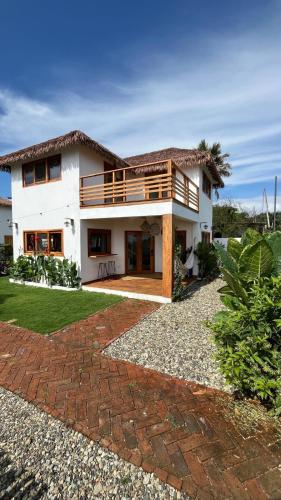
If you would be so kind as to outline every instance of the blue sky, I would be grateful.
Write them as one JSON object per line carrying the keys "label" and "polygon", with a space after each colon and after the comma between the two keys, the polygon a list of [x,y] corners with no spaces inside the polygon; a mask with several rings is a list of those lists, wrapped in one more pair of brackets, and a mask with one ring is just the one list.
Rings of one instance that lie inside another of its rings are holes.
{"label": "blue sky", "polygon": [[[274,175],[279,175],[281,193],[281,2],[277,0],[253,0],[232,2],[204,0],[197,2],[187,0],[130,2],[126,0],[101,2],[93,0],[40,2],[32,0],[10,0],[1,4],[1,26],[0,35],[1,57],[0,88],[0,155],[78,128],[122,156],[173,146],[182,147],[195,147],[201,138],[222,143],[224,151],[231,154],[233,173],[221,194],[221,198],[230,198],[247,207],[261,210],[263,187],[267,188],[271,204],[272,200]],[[10,195],[10,178],[3,172],[0,176],[0,196]]]}

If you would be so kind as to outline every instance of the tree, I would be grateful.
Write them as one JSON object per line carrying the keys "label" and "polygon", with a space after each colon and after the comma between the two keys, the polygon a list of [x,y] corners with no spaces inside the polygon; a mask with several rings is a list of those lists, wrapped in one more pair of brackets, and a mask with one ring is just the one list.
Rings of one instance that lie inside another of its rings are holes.
{"label": "tree", "polygon": [[227,153],[222,154],[221,145],[219,142],[212,143],[214,144],[211,146],[207,143],[205,139],[202,139],[198,145],[197,149],[201,151],[206,151],[210,153],[211,153],[214,162],[220,175],[224,177],[229,177],[231,174],[231,167],[230,163],[225,160],[231,156]]}

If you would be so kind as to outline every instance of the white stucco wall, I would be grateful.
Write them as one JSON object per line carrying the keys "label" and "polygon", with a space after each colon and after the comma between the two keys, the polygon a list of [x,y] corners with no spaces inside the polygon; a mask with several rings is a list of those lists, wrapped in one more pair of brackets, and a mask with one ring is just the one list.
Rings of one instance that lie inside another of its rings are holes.
{"label": "white stucco wall", "polygon": [[0,244],[4,244],[4,236],[11,236],[12,234],[12,229],[9,225],[8,219],[9,220],[13,219],[12,218],[12,207],[8,207],[0,206]]}
{"label": "white stucco wall", "polygon": [[[145,219],[141,217],[139,218],[132,218],[108,220],[81,220],[81,244],[82,254],[81,258],[82,266],[82,282],[87,282],[98,278],[98,271],[99,263],[111,260],[115,260],[116,270],[117,274],[125,274],[125,231],[141,231],[141,225]],[[88,253],[87,236],[88,228],[101,229],[111,229],[111,252],[118,255],[112,256],[105,256],[94,258],[88,257]],[[155,272],[162,272],[162,235],[160,231],[160,234],[155,236],[155,249],[154,258]],[[177,230],[185,230],[187,234],[187,248],[193,244],[193,228],[194,224],[180,219],[176,219],[175,224]],[[154,223],[158,223],[161,228],[162,223],[160,217],[151,217],[147,219],[150,224]]]}
{"label": "white stucco wall", "polygon": [[[140,225],[144,219],[136,219],[140,217],[150,217],[150,222],[161,221],[161,215],[172,213],[176,216],[176,228],[187,230],[187,248],[201,240],[201,222],[207,223],[210,233],[212,224],[212,202],[202,191],[202,169],[198,167],[186,168],[186,173],[200,188],[200,213],[190,210],[182,205],[171,201],[143,203],[131,205],[101,207],[80,209],[79,189],[80,185],[80,176],[102,171],[104,167],[104,157],[84,147],[67,149],[62,152],[62,179],[54,182],[23,187],[22,182],[22,171],[20,163],[12,167],[12,177],[13,221],[18,223],[17,231],[13,226],[14,252],[15,259],[23,252],[23,232],[30,230],[39,230],[62,229],[64,236],[64,253],[65,257],[76,261],[81,273],[82,281],[89,281],[97,278],[98,265],[102,258],[92,259],[88,258],[87,231],[88,227],[112,229],[112,252],[118,254],[115,259],[117,272],[122,275],[125,271],[125,230],[140,230]],[[160,235],[155,237],[155,272],[162,271],[162,239]],[[65,218],[74,218],[74,226],[65,227]]]}
{"label": "white stucco wall", "polygon": [[[79,158],[77,150],[69,149],[62,152],[61,160],[62,174],[62,179],[54,182],[32,185],[27,187],[23,187],[22,182],[22,169],[20,163],[12,168],[13,221],[18,223],[18,227],[17,231],[13,226],[14,252],[14,258],[17,258],[23,251],[23,232],[30,230],[39,230],[62,229],[64,238],[64,253],[65,257],[77,262],[80,267],[80,220],[79,213],[80,209],[79,192],[79,171],[78,164]],[[65,218],[74,218],[74,226],[65,227]]]}

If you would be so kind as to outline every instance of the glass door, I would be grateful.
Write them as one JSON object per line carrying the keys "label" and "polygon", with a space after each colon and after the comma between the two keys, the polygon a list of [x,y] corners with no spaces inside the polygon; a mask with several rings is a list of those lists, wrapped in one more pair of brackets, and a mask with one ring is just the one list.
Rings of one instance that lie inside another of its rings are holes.
{"label": "glass door", "polygon": [[126,273],[150,273],[154,272],[154,237],[146,233],[139,231],[126,231]]}

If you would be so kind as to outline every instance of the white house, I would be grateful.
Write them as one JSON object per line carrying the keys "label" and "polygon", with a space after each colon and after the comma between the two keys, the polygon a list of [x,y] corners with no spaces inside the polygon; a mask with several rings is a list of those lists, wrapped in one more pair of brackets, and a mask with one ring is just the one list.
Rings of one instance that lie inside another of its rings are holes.
{"label": "white house", "polygon": [[2,198],[0,196],[0,245],[11,245],[12,243],[12,228],[10,222],[12,219],[12,203],[10,199]]}
{"label": "white house", "polygon": [[[175,239],[182,244],[182,249],[193,247],[201,240],[210,241],[212,222],[212,187],[223,187],[223,182],[209,154],[196,150],[172,148],[122,159],[80,131],[74,131],[62,136],[0,157],[0,169],[11,171],[12,181],[14,257],[24,254],[31,254],[35,251],[65,257],[77,262],[82,282],[93,290],[103,290],[109,293],[115,292],[135,297],[152,295],[155,300],[170,302],[172,295]],[[196,266],[193,271],[196,275]]]}

